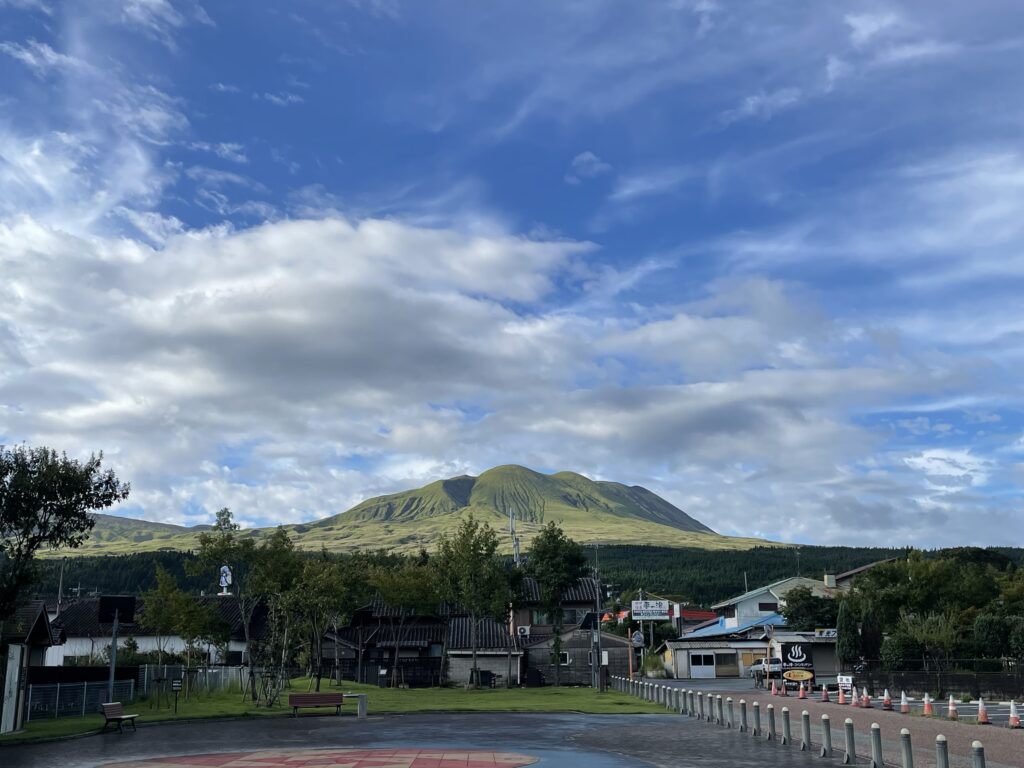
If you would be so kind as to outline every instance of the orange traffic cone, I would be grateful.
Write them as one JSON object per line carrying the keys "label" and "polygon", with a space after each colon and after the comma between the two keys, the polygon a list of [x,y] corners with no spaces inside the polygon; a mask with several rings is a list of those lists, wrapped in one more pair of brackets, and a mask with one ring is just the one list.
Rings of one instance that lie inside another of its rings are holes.
{"label": "orange traffic cone", "polygon": [[907,695],[905,690],[901,693],[900,712],[903,714],[909,714],[910,710],[910,707]]}
{"label": "orange traffic cone", "polygon": [[873,706],[871,702],[871,699],[866,687],[863,688],[862,707],[865,708],[872,708]]}
{"label": "orange traffic cone", "polygon": [[1011,700],[1008,727],[1016,729],[1021,727],[1020,719],[1015,701]]}
{"label": "orange traffic cone", "polygon": [[786,682],[786,680],[781,680],[779,686],[779,696],[785,697],[788,696]]}
{"label": "orange traffic cone", "polygon": [[830,697],[828,689],[826,685],[822,685],[821,702],[824,703],[830,703]]}
{"label": "orange traffic cone", "polygon": [[978,724],[987,725],[991,724],[983,698],[979,696],[977,722]]}
{"label": "orange traffic cone", "polygon": [[848,703],[846,699],[844,689],[840,686],[839,693],[837,703],[840,705],[845,705]]}
{"label": "orange traffic cone", "polygon": [[806,699],[806,694],[804,684],[802,681],[800,683],[798,697],[800,699]]}
{"label": "orange traffic cone", "polygon": [[885,688],[882,703],[882,707],[884,711],[893,711],[893,706],[889,691],[889,690]]}
{"label": "orange traffic cone", "polygon": [[934,715],[934,711],[932,701],[927,691],[924,695],[924,699],[923,716],[930,717]]}
{"label": "orange traffic cone", "polygon": [[958,719],[958,711],[952,693],[949,698],[947,715],[947,719],[954,720]]}
{"label": "orange traffic cone", "polygon": [[776,683],[773,679],[771,684],[770,695],[772,696],[776,696],[777,694],[777,690]]}

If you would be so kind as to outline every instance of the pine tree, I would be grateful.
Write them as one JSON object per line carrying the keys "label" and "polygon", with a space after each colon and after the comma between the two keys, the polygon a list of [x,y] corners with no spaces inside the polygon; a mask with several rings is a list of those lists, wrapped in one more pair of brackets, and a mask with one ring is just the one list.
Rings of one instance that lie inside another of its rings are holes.
{"label": "pine tree", "polygon": [[836,652],[841,667],[847,667],[860,658],[861,654],[861,645],[856,616],[849,599],[842,599],[840,603],[837,621],[837,637]]}

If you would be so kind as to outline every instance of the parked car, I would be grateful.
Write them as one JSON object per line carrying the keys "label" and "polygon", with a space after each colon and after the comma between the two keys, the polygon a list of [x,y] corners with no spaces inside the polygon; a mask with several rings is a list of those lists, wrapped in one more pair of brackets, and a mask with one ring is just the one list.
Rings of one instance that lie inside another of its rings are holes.
{"label": "parked car", "polygon": [[764,679],[777,679],[781,678],[782,666],[782,662],[781,658],[762,658],[754,661],[750,669],[750,676],[755,676],[756,670],[760,670]]}

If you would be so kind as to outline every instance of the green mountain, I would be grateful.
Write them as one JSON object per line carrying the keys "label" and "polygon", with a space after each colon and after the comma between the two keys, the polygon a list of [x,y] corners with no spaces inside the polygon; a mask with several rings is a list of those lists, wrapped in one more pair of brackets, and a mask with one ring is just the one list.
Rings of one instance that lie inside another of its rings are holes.
{"label": "green mountain", "polygon": [[[418,489],[368,499],[345,512],[310,523],[285,527],[300,548],[339,551],[381,547],[406,551],[433,548],[439,537],[454,530],[463,518],[471,514],[495,528],[506,530],[510,513],[525,547],[545,523],[556,520],[571,537],[583,543],[636,544],[713,549],[743,549],[766,543],[760,540],[723,536],[645,488],[604,481],[594,481],[571,471],[546,475],[518,466],[495,467],[476,477],[462,476],[436,481]],[[189,550],[195,548],[199,532],[209,526],[190,528],[99,514],[92,537],[75,554],[121,553],[165,549]],[[263,536],[271,529],[251,529],[248,535]]]}

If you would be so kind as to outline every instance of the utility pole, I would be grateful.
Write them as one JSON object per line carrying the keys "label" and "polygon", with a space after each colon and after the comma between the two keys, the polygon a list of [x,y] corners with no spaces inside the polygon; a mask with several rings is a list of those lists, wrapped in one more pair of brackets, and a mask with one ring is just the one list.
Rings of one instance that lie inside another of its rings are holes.
{"label": "utility pole", "polygon": [[601,623],[603,596],[603,591],[600,579],[598,555],[599,545],[595,543],[594,548],[595,553],[594,572],[594,578],[596,590],[595,595],[595,605],[596,627],[593,645],[592,683],[595,691],[604,692],[604,682],[602,664],[603,657],[602,650]]}
{"label": "utility pole", "polygon": [[117,648],[119,621],[119,612],[115,607],[112,631],[112,640],[110,654],[110,664],[108,686],[108,702],[112,702],[114,695],[115,670],[116,666]]}

